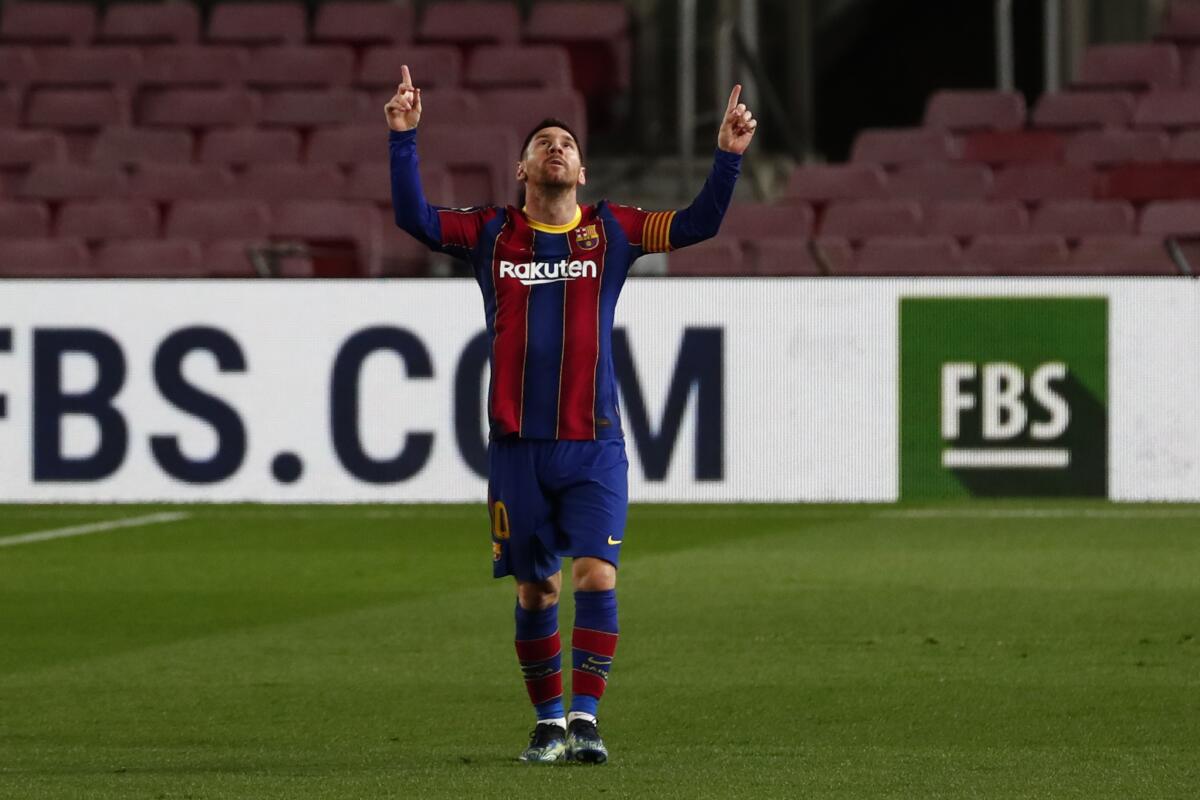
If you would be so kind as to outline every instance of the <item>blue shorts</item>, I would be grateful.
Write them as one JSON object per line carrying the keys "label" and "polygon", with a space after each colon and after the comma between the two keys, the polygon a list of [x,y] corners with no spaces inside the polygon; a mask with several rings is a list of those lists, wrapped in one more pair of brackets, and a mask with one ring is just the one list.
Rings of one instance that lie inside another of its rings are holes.
{"label": "blue shorts", "polygon": [[628,500],[627,474],[628,466],[623,439],[597,440],[559,440],[505,439],[489,443],[489,489],[488,506],[491,520],[494,577],[512,575],[522,581],[541,581],[560,571],[562,557],[597,557],[618,566],[620,545],[624,537]]}

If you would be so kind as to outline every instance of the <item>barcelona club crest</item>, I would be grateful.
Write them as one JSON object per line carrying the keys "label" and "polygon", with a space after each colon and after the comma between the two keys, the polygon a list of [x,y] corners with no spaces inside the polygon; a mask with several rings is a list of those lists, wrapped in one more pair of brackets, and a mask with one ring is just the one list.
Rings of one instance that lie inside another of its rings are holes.
{"label": "barcelona club crest", "polygon": [[575,232],[577,245],[584,250],[589,250],[595,248],[599,242],[599,237],[596,224],[591,224],[577,228]]}

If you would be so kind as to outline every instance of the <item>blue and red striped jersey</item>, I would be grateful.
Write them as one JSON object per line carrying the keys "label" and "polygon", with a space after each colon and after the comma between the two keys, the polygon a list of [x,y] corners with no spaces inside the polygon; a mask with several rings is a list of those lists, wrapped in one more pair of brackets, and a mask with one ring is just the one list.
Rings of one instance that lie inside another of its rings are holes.
{"label": "blue and red striped jersey", "polygon": [[465,259],[471,266],[483,296],[487,330],[491,343],[488,411],[492,438],[510,437],[585,440],[622,437],[611,340],[616,304],[632,263],[643,254],[664,252],[709,238],[717,233],[740,170],[740,155],[718,150],[708,180],[688,209],[652,212],[605,202],[579,206],[575,219],[561,226],[542,225],[511,205],[455,209],[428,205],[419,180],[415,131],[390,132],[390,158],[393,204],[397,225],[430,247]]}

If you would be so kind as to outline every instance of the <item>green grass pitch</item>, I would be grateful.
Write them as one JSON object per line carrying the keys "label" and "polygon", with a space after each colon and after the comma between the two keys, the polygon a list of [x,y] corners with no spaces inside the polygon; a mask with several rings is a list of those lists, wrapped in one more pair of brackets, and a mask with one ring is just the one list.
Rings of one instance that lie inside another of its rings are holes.
{"label": "green grass pitch", "polygon": [[[512,586],[492,579],[485,510],[481,506],[183,507],[184,521],[0,548],[0,798],[466,798],[470,797],[841,798],[1192,798],[1200,777],[1200,507],[1003,503],[920,508],[868,506],[637,506],[631,510],[620,583],[622,637],[600,721],[613,758],[607,767],[527,766],[515,762],[532,722],[512,649]],[[152,513],[155,506],[0,507],[0,537]]]}

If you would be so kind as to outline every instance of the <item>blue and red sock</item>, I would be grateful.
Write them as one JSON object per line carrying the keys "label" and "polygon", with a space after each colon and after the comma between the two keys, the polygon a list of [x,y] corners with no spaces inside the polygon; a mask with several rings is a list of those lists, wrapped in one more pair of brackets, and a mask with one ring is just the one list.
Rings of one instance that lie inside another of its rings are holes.
{"label": "blue and red sock", "polygon": [[571,712],[597,716],[598,702],[604,693],[618,638],[616,590],[594,591],[575,591],[575,624],[572,637],[573,663]]}
{"label": "blue and red sock", "polygon": [[524,609],[518,603],[515,612],[516,634],[515,646],[529,696],[539,720],[560,722],[564,719],[563,688],[561,664],[561,642],[558,626],[558,604],[537,611]]}

